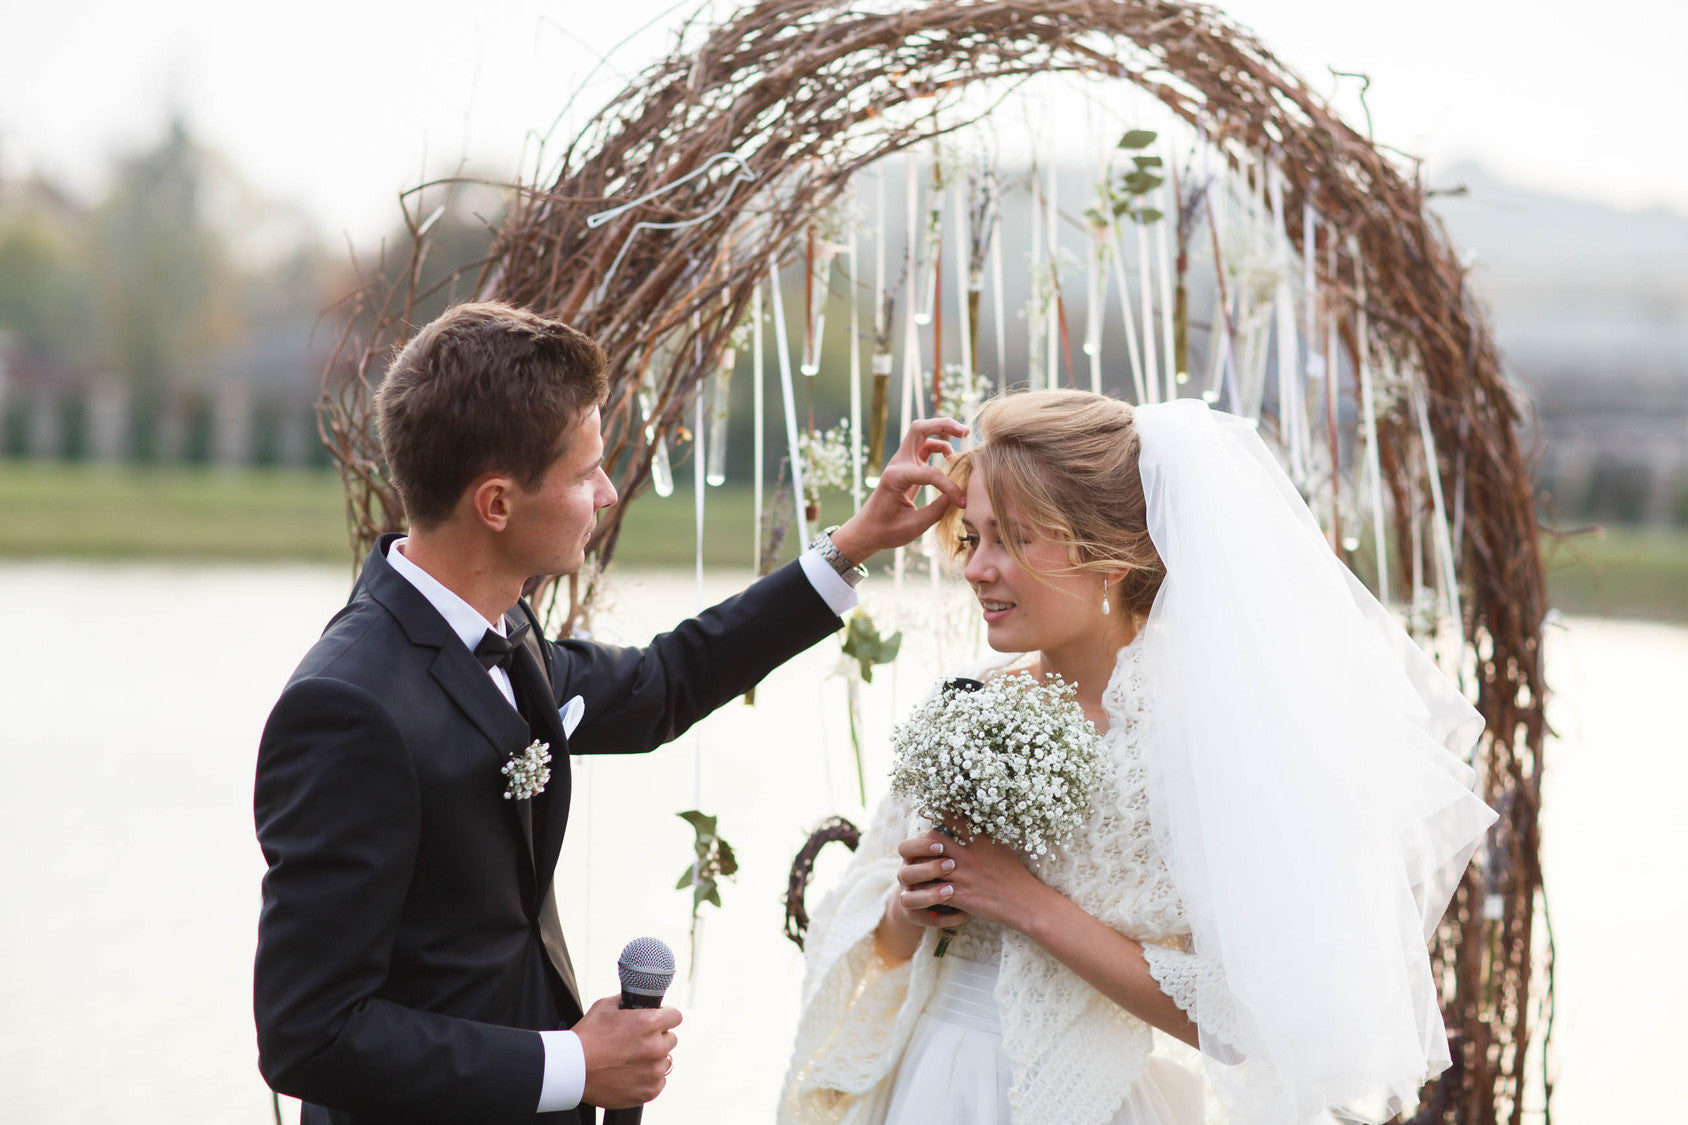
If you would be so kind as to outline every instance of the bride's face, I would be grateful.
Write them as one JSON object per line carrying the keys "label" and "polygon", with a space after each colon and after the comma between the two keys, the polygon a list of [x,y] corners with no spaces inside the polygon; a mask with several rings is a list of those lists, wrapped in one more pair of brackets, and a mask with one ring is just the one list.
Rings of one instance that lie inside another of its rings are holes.
{"label": "bride's face", "polygon": [[[1073,569],[1065,546],[1011,512],[995,513],[979,473],[969,479],[965,512],[961,521],[966,563],[964,575],[980,603],[991,648],[1001,652],[1057,651],[1090,638],[1105,622],[1101,609],[1103,588],[1100,576]],[[1017,544],[1025,566],[1015,561],[1004,545],[1011,540]]]}

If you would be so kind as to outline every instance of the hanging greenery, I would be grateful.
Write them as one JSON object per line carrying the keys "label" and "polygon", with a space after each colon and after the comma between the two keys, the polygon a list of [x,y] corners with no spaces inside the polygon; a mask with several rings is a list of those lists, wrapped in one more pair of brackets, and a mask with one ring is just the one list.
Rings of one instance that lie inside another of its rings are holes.
{"label": "hanging greenery", "polygon": [[697,927],[702,906],[707,903],[719,908],[722,904],[719,885],[720,880],[733,877],[739,871],[735,851],[717,832],[717,818],[694,809],[676,814],[692,826],[696,834],[694,859],[681,873],[675,889],[692,888],[689,973],[695,973],[697,958]]}

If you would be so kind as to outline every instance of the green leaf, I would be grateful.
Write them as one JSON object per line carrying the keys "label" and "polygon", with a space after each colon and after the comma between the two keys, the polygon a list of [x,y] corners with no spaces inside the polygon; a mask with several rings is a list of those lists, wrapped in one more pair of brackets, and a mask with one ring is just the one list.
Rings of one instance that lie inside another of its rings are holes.
{"label": "green leaf", "polygon": [[1137,155],[1132,158],[1135,165],[1140,169],[1154,167],[1160,167],[1164,164],[1161,157],[1157,155]]}
{"label": "green leaf", "polygon": [[1123,182],[1127,190],[1134,194],[1142,194],[1159,186],[1164,182],[1162,177],[1149,172],[1141,171],[1135,171],[1126,175]]}
{"label": "green leaf", "polygon": [[702,901],[711,903],[719,908],[722,904],[718,889],[715,883],[711,881],[708,886],[707,891],[704,893]]}
{"label": "green leaf", "polygon": [[683,889],[693,883],[694,870],[694,866],[687,866],[683,871],[678,882],[675,884],[675,889]]}
{"label": "green leaf", "polygon": [[1141,129],[1133,129],[1124,134],[1119,143],[1118,147],[1124,149],[1142,149],[1153,143],[1157,136],[1156,131]]}
{"label": "green leaf", "polygon": [[717,817],[704,814],[697,810],[690,810],[676,814],[694,828],[700,837],[714,837],[717,827]]}
{"label": "green leaf", "polygon": [[1151,208],[1145,208],[1134,212],[1133,216],[1138,222],[1145,225],[1159,220],[1163,217],[1163,213],[1159,210]]}
{"label": "green leaf", "polygon": [[877,664],[887,664],[895,660],[900,650],[902,635],[900,631],[887,638],[881,636],[871,618],[865,612],[859,611],[851,616],[841,648],[843,655],[857,663],[863,682],[872,683],[872,667]]}

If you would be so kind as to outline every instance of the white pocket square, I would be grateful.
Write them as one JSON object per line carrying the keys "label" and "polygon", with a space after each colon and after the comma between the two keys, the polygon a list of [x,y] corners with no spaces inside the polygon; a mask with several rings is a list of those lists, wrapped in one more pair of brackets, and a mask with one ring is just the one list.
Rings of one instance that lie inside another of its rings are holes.
{"label": "white pocket square", "polygon": [[571,736],[583,717],[584,709],[584,704],[582,696],[576,695],[566,702],[559,710],[559,717],[565,732],[565,736]]}

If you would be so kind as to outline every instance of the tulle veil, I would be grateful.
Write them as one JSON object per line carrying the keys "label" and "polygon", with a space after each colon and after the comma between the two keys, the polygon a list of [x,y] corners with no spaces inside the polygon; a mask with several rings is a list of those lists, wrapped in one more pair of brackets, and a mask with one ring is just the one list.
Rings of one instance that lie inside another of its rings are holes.
{"label": "tulle veil", "polygon": [[1216,958],[1225,976],[1197,1006],[1235,1005],[1235,1043],[1202,1038],[1209,1075],[1233,1122],[1286,1123],[1328,1119],[1331,1106],[1352,1119],[1380,1121],[1412,1105],[1423,1082],[1449,1065],[1448,1047],[1426,945],[1494,813],[1473,794],[1473,773],[1464,760],[1482,730],[1480,717],[1456,688],[1336,557],[1300,496],[1251,425],[1191,399],[1134,408],[1149,531],[1168,571],[1140,638],[1145,687],[1154,700],[1155,735],[1146,740],[1154,835],[1186,907],[1196,953]]}

